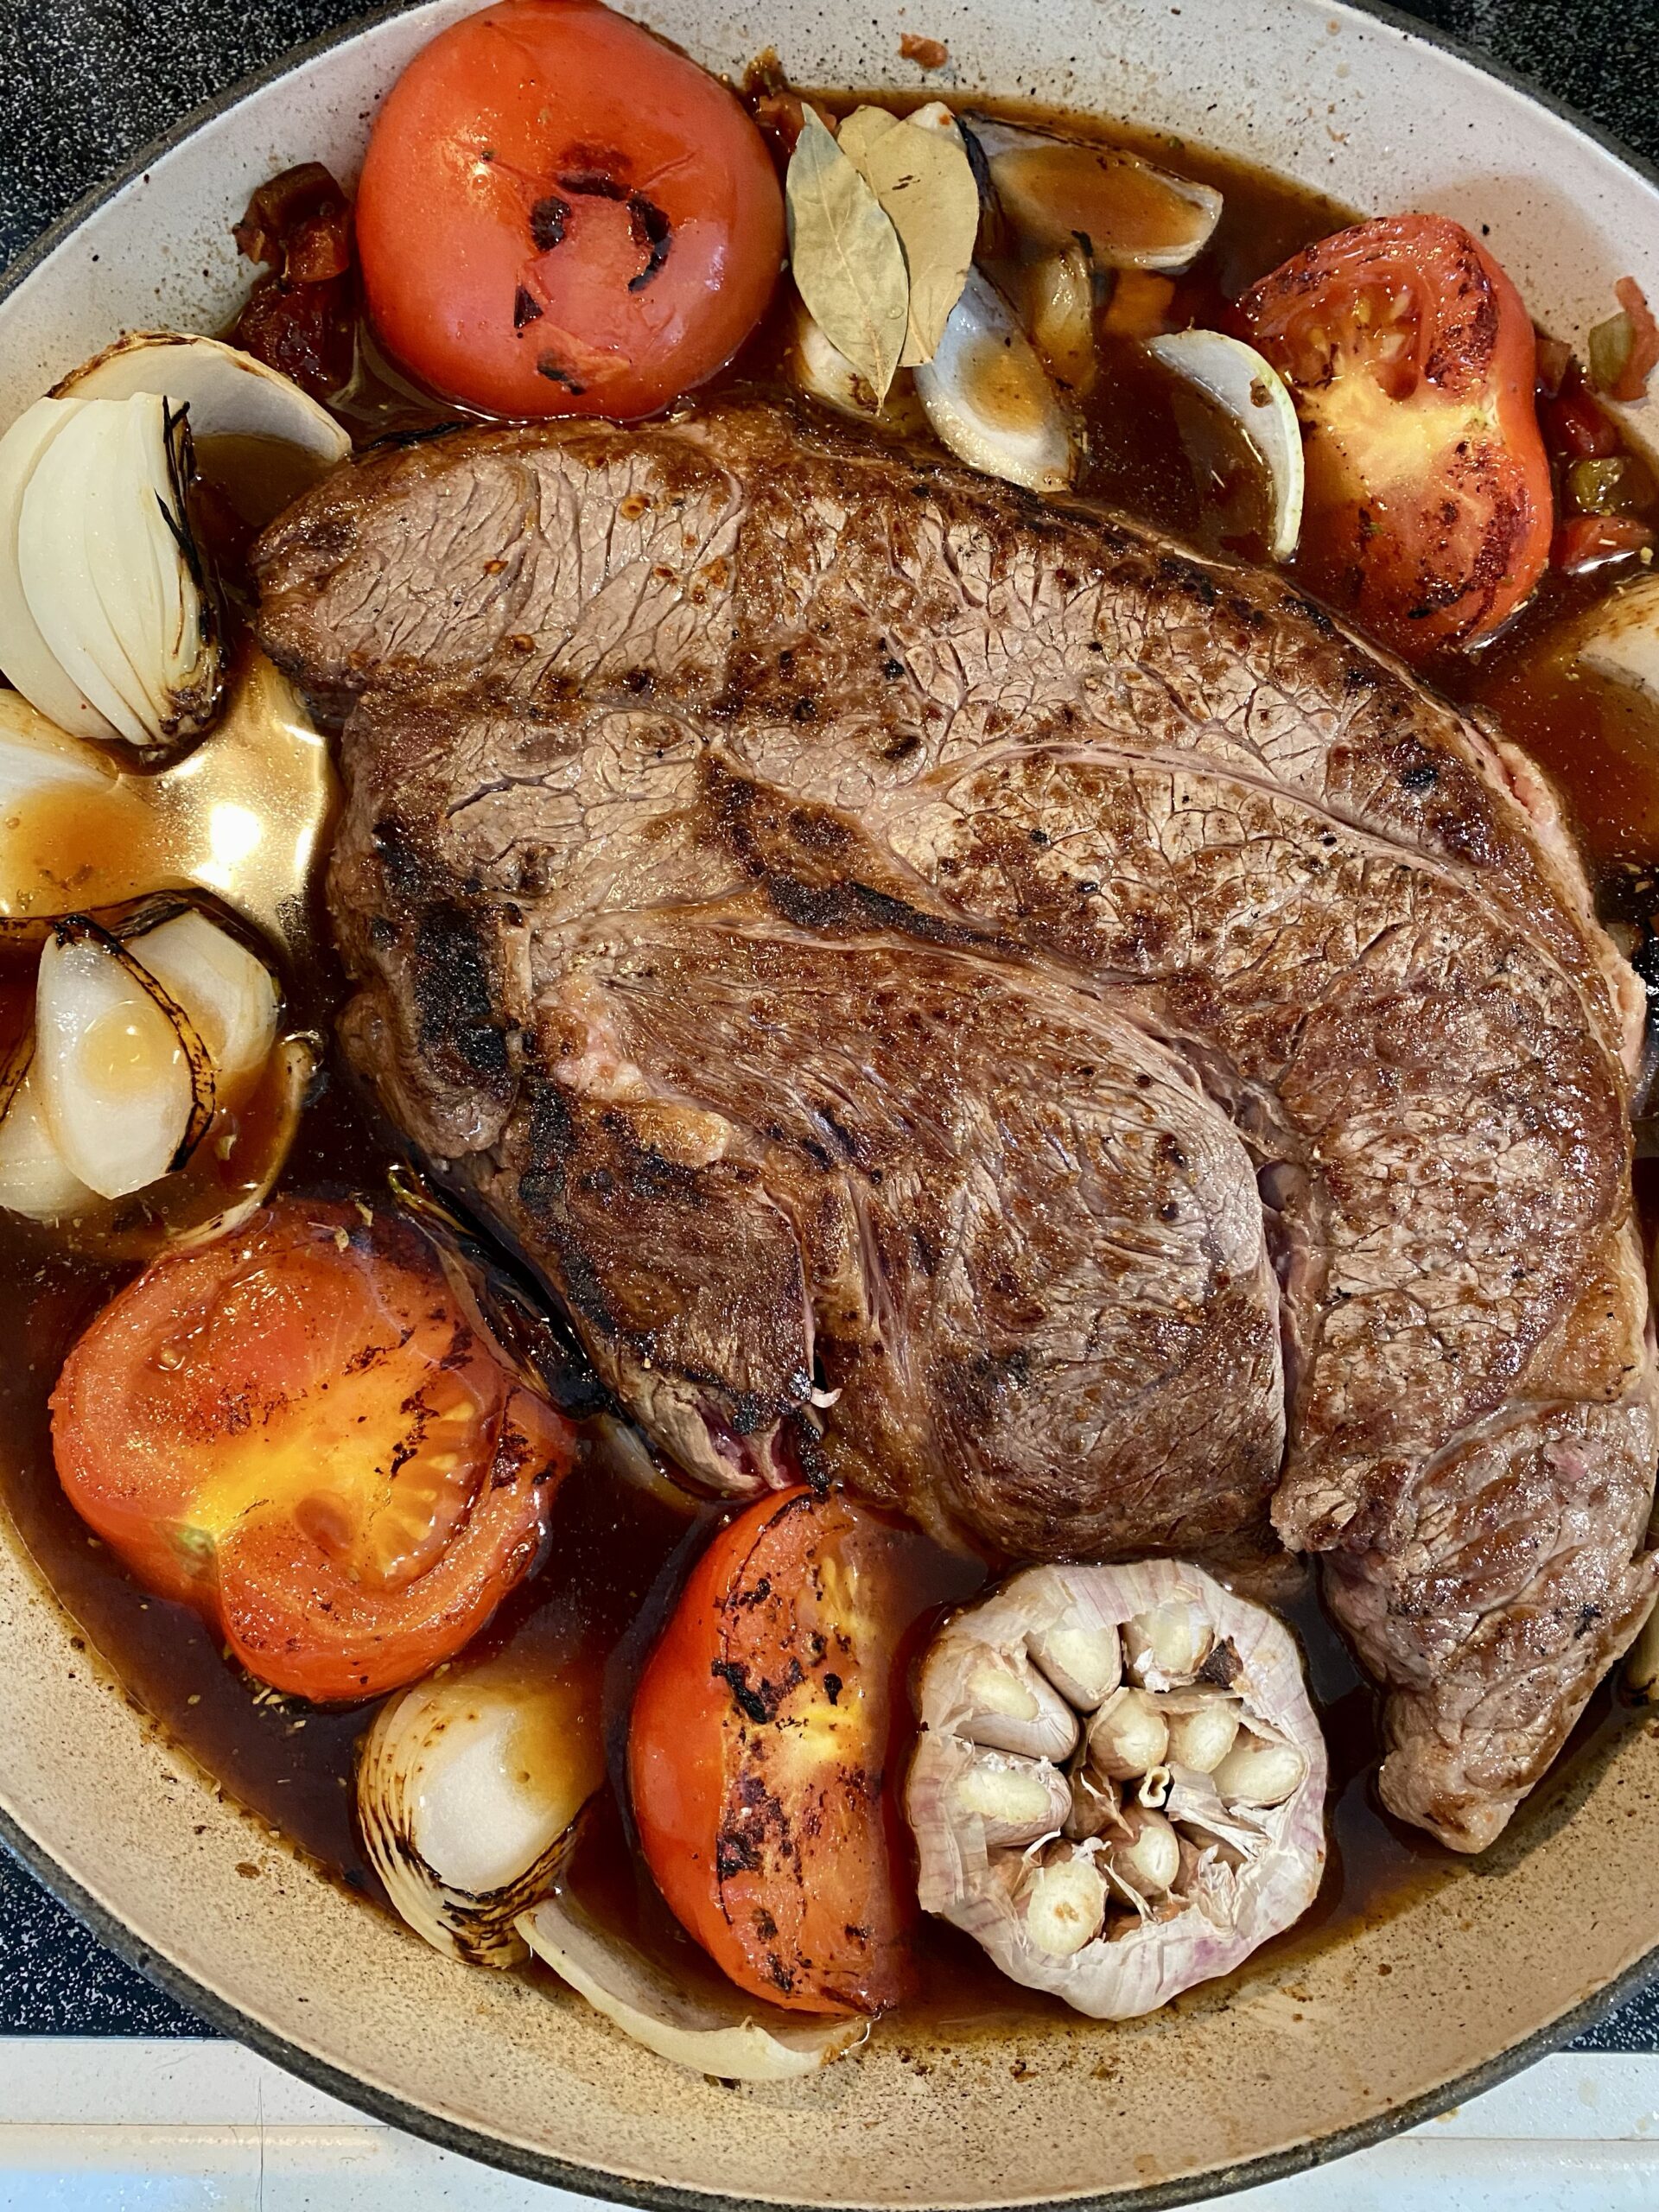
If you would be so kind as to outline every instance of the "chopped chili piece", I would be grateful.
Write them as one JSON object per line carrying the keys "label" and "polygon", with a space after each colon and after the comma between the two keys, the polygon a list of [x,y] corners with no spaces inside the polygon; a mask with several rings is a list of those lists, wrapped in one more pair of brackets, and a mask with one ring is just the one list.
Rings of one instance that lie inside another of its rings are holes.
{"label": "chopped chili piece", "polygon": [[312,162],[290,168],[257,188],[233,233],[240,251],[268,271],[257,280],[232,334],[234,344],[290,378],[316,399],[325,400],[348,383],[354,364],[357,301],[352,207],[345,192],[324,165]]}
{"label": "chopped chili piece", "polygon": [[1620,451],[1620,438],[1617,426],[1584,386],[1581,375],[1574,365],[1557,397],[1546,402],[1539,412],[1547,442],[1553,452],[1569,460],[1611,457]]}
{"label": "chopped chili piece", "polygon": [[907,32],[901,35],[899,49],[901,58],[913,63],[926,73],[944,68],[950,59],[949,49],[944,42],[937,39]]}

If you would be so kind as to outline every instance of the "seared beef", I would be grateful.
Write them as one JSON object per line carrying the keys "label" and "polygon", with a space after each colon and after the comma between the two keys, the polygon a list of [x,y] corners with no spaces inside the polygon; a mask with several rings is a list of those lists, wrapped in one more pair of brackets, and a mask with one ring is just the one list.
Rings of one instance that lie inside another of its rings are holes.
{"label": "seared beef", "polygon": [[1639,995],[1602,933],[1542,785],[1524,764],[1268,578],[1205,568],[1113,518],[1027,496],[772,406],[729,404],[636,432],[590,424],[462,433],[343,471],[275,525],[259,548],[264,642],[315,696],[353,700],[332,907],[358,989],[347,1046],[404,1129],[543,1271],[620,1395],[683,1459],[726,1484],[842,1475],[930,1522],[1020,1558],[1198,1547],[1272,1510],[1287,1544],[1325,1554],[1331,1600],[1391,1697],[1383,1792],[1394,1808],[1466,1849],[1495,1835],[1650,1603],[1656,1382],[1630,1192],[1626,1073]]}

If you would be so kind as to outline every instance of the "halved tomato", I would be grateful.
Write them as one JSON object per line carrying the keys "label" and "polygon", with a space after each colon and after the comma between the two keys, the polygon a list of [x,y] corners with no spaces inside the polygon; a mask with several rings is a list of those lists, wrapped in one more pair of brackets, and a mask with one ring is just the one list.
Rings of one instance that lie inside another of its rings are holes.
{"label": "halved tomato", "polygon": [[1491,635],[1532,593],[1548,561],[1553,512],[1550,474],[1535,405],[1535,337],[1519,294],[1496,261],[1455,221],[1410,213],[1363,223],[1308,246],[1253,287],[1240,304],[1253,341],[1290,384],[1305,429],[1306,502],[1298,570],[1311,588],[1411,658]]}
{"label": "halved tomato", "polygon": [[149,1587],[206,1613],[251,1674],[284,1691],[323,1701],[373,1696],[419,1677],[467,1643],[537,1556],[552,1496],[574,1457],[571,1425],[518,1382],[467,1319],[426,1239],[396,1215],[348,1205],[285,1198],[221,1243],[158,1260],[104,1309],[70,1351],[53,1399],[54,1454],[69,1500]]}
{"label": "halved tomato", "polygon": [[595,0],[502,0],[447,29],[417,54],[391,90],[374,125],[359,188],[356,238],[372,323],[393,353],[440,391],[488,412],[524,417],[595,412],[626,419],[650,412],[706,379],[735,352],[762,315],[781,267],[785,239],[781,191],[764,139],[734,94],[687,57]]}
{"label": "halved tomato", "polygon": [[740,1989],[787,2008],[820,2013],[878,2012],[899,2000],[908,1985],[907,1938],[916,1910],[897,1806],[895,1677],[900,1637],[911,1613],[899,1568],[909,1538],[847,1500],[797,1489],[760,1499],[716,1535],[693,1573],[637,1691],[629,1731],[629,1770],[633,1811],[651,1872],[674,1913]]}

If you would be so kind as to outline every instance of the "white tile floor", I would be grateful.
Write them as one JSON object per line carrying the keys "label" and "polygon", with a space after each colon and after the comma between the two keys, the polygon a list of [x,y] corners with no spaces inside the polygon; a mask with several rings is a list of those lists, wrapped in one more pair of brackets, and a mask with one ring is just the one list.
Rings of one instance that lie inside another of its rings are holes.
{"label": "white tile floor", "polygon": [[[373,2123],[230,2044],[0,2037],[0,2212],[589,2212],[594,2202],[498,2174]],[[1659,2056],[1572,2055],[1557,2057],[1413,2134],[1338,2164],[1219,2201],[1224,2212],[1659,2212]]]}

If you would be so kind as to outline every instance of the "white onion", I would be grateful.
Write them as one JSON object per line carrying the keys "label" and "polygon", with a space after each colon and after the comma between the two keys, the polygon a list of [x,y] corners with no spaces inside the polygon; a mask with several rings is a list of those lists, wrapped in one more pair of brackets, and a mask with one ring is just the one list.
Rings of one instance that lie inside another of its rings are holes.
{"label": "white onion", "polygon": [[909,370],[898,371],[883,403],[877,407],[874,389],[826,335],[804,303],[797,298],[783,358],[787,372],[801,391],[842,413],[903,436],[918,435],[927,426]]}
{"label": "white onion", "polygon": [[594,2007],[634,2040],[675,2063],[721,2080],[782,2082],[814,2072],[868,2036],[869,2022],[861,2018],[813,2018],[775,2012],[764,2021],[736,1991],[716,1985],[711,1976],[695,1991],[681,1985],[667,1970],[625,1940],[598,1926],[573,1898],[556,1893],[519,1917],[517,1929],[538,1956]]}
{"label": "white onion", "polygon": [[977,270],[972,270],[932,359],[914,371],[916,391],[935,435],[955,455],[981,472],[1046,493],[1063,490],[1072,480],[1079,455],[1075,424],[1043,362],[1001,295]]}
{"label": "white onion", "polygon": [[168,333],[143,333],[125,336],[54,386],[54,397],[119,400],[142,394],[165,396],[175,409],[188,407],[193,436],[233,435],[270,439],[297,447],[325,466],[335,466],[351,454],[350,438],[333,416],[290,379],[246,353],[213,339]]}
{"label": "white onion", "polygon": [[1236,424],[1268,474],[1271,501],[1270,554],[1276,562],[1289,561],[1297,549],[1304,506],[1305,468],[1300,427],[1290,394],[1281,377],[1261,354],[1243,341],[1212,330],[1191,329],[1150,340],[1147,349],[1159,361],[1207,393]]}
{"label": "white onion", "polygon": [[1659,696],[1659,575],[1647,575],[1605,596],[1596,603],[1580,633],[1576,656],[1599,675]]}
{"label": "white onion", "polygon": [[16,1089],[0,1122],[0,1209],[46,1223],[62,1221],[97,1204],[97,1195],[68,1168],[53,1140],[43,1114],[31,1071]]}
{"label": "white onion", "polygon": [[113,725],[86,699],[54,658],[30,611],[20,564],[19,529],[24,494],[35,468],[46,449],[78,410],[79,402],[48,399],[37,402],[12,424],[0,441],[0,672],[54,724],[84,739],[105,741],[118,734]]}
{"label": "white onion", "polygon": [[184,422],[159,396],[146,394],[123,400],[48,399],[29,410],[0,447],[0,542],[10,542],[15,594],[0,582],[0,667],[48,717],[84,737],[120,736],[142,747],[203,728],[218,700],[220,664],[212,609],[203,590],[182,502],[189,452]]}
{"label": "white onion", "polygon": [[384,1707],[363,1747],[358,1775],[358,1822],[368,1857],[402,1917],[433,1947],[480,1964],[507,1966],[523,1961],[526,1944],[513,1925],[518,1915],[547,1892],[575,1816],[602,1779],[603,1761],[591,1699],[584,1700],[580,1685],[555,1673],[530,1681],[508,1656],[480,1665],[453,1667],[406,1689]]}
{"label": "white onion", "polygon": [[263,1068],[275,1040],[280,1000],[276,981],[266,965],[229,933],[192,908],[130,939],[129,949],[191,1019],[213,1063],[219,1101],[225,1103],[226,1091],[238,1090]]}
{"label": "white onion", "polygon": [[1052,247],[1084,238],[1099,266],[1177,271],[1189,267],[1212,236],[1224,202],[1214,188],[1169,172],[1127,150],[1032,130],[994,118],[972,116],[967,124],[987,161],[990,183],[1000,208],[1027,238]]}
{"label": "white onion", "polygon": [[185,1018],[135,961],[99,930],[61,925],[42,950],[36,991],[35,1077],[51,1137],[67,1167],[101,1197],[114,1199],[146,1186],[182,1163],[212,1113],[212,1077]]}

